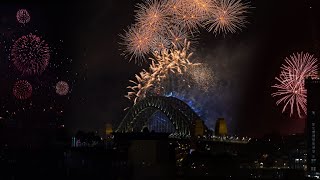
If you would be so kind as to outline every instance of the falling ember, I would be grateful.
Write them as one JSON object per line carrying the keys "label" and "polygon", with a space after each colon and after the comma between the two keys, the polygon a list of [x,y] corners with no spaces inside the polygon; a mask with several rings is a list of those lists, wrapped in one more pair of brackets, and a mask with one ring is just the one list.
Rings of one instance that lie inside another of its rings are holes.
{"label": "falling ember", "polygon": [[25,9],[21,9],[17,11],[16,17],[18,22],[22,24],[25,24],[29,22],[30,20],[31,19],[29,14],[27,10]]}
{"label": "falling ember", "polygon": [[306,112],[306,100],[307,92],[304,86],[304,82],[306,77],[316,78],[318,70],[318,60],[310,54],[301,52],[301,53],[292,54],[291,56],[286,58],[284,63],[281,68],[282,70],[279,77],[274,78],[279,82],[271,87],[277,88],[276,92],[272,93],[272,97],[279,97],[276,103],[278,105],[283,105],[282,113],[283,112],[290,108],[290,117],[296,110],[299,117],[302,117],[302,112],[305,116]]}
{"label": "falling ember", "polygon": [[210,90],[214,85],[214,76],[213,71],[211,68],[204,64],[199,64],[201,65],[191,67],[187,73],[188,73],[197,86],[205,92],[209,92]]}
{"label": "falling ember", "polygon": [[24,80],[20,80],[16,82],[13,87],[13,94],[17,99],[24,100],[30,98],[32,94],[32,87],[30,83],[28,81]]}
{"label": "falling ember", "polygon": [[40,74],[45,70],[49,63],[50,55],[48,46],[43,39],[42,41],[41,38],[35,35],[31,34],[28,35],[24,36],[23,36],[19,38],[19,39],[15,41],[11,50],[11,59],[16,68],[24,75],[31,75]]}
{"label": "falling ember", "polygon": [[62,96],[67,95],[69,92],[69,86],[67,82],[63,81],[59,81],[56,85],[56,93]]}

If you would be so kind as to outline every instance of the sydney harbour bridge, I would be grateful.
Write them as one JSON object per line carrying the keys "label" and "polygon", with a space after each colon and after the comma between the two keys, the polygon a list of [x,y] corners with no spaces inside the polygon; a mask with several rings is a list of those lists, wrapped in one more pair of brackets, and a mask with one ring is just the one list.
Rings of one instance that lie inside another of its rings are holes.
{"label": "sydney harbour bridge", "polygon": [[145,98],[134,105],[128,112],[115,131],[121,133],[137,132],[141,132],[144,128],[148,127],[148,129],[152,131],[159,132],[171,133],[171,136],[179,138],[187,138],[199,136],[207,135],[211,134],[211,130],[208,129],[205,124],[197,114],[193,111],[191,107],[184,102],[176,98],[172,97],[155,96],[151,96]]}

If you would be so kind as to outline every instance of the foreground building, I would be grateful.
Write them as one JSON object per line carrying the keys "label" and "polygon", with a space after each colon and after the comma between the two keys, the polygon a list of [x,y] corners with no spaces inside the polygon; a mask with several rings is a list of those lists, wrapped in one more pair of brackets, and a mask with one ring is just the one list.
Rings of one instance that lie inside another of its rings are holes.
{"label": "foreground building", "polygon": [[310,177],[319,178],[320,174],[320,150],[319,152],[320,146],[320,80],[318,79],[314,79],[308,78],[305,82],[305,86],[307,90],[307,117],[305,133],[306,137],[307,147],[307,173],[308,177]]}

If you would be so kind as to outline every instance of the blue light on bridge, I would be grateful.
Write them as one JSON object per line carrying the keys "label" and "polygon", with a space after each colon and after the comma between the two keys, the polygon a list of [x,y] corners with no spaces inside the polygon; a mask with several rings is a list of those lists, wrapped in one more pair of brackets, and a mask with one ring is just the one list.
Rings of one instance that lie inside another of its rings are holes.
{"label": "blue light on bridge", "polygon": [[190,106],[193,111],[196,112],[202,119],[204,116],[201,108],[200,110],[200,107],[198,108],[196,103],[192,100],[189,99],[185,97],[180,95],[180,94],[173,91],[165,95],[167,97],[174,97],[181,100]]}

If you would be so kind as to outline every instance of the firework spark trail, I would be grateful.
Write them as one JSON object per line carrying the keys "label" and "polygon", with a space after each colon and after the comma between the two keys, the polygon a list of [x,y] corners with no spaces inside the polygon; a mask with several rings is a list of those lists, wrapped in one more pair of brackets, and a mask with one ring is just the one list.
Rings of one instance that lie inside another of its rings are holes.
{"label": "firework spark trail", "polygon": [[246,25],[247,21],[245,20],[246,18],[246,14],[247,14],[250,7],[247,3],[242,3],[241,0],[217,0],[217,5],[213,13],[212,17],[209,18],[205,23],[206,26],[208,31],[217,34],[223,33],[224,34],[230,33],[234,33],[238,30],[241,30]]}
{"label": "firework spark trail", "polygon": [[283,64],[281,68],[282,70],[279,77],[274,78],[279,82],[272,86],[278,90],[271,95],[274,97],[279,97],[276,103],[278,105],[283,104],[282,112],[286,111],[287,107],[290,106],[290,117],[294,112],[295,108],[299,117],[302,117],[301,113],[306,114],[306,100],[307,92],[304,86],[304,82],[306,77],[316,78],[318,74],[318,60],[308,53],[301,52],[296,54],[291,55],[289,59],[288,56],[285,60],[285,64]]}
{"label": "firework spark trail", "polygon": [[160,52],[153,52],[154,58],[150,58],[152,62],[149,67],[149,71],[144,70],[135,76],[136,77],[136,81],[131,80],[129,81],[135,85],[126,87],[132,90],[125,96],[135,103],[141,99],[145,97],[150,89],[154,89],[158,91],[160,87],[158,86],[163,80],[167,78],[170,73],[177,74],[184,74],[189,67],[194,66],[201,65],[198,63],[193,63],[188,60],[192,54],[187,52],[189,48],[190,43],[185,42],[185,47],[181,50],[174,48],[169,50],[165,49]]}

